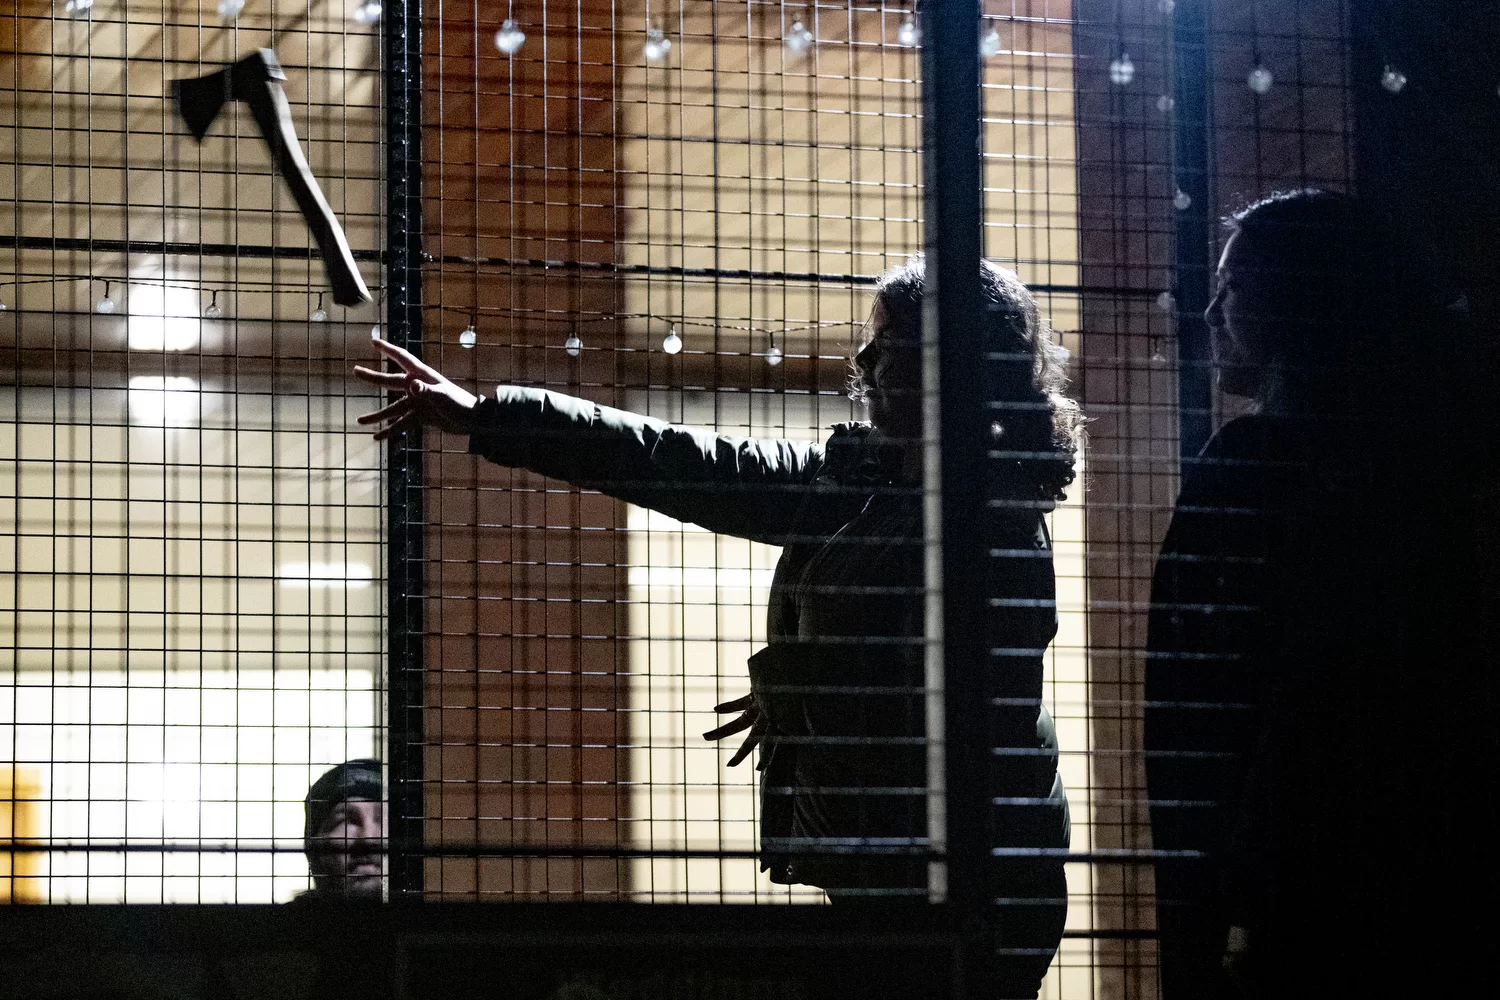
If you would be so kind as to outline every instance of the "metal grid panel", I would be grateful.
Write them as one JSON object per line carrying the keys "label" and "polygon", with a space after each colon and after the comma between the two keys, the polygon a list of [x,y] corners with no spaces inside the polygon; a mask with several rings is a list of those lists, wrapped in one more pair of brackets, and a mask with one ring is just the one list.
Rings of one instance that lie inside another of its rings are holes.
{"label": "metal grid panel", "polygon": [[58,902],[281,901],[309,885],[301,852],[302,800],[312,779],[333,762],[378,753],[381,744],[383,503],[379,451],[349,427],[365,396],[343,385],[348,356],[366,339],[375,311],[334,307],[304,225],[245,106],[227,104],[200,145],[186,131],[171,100],[170,82],[207,73],[264,45],[281,56],[297,135],[361,261],[376,260],[381,230],[381,133],[375,30],[348,20],[340,4],[251,5],[234,21],[201,4],[97,4],[73,18],[61,5],[25,0],[0,18],[4,185],[12,206],[0,222],[5,371],[0,421],[0,571],[1,771],[21,798],[13,834],[38,838],[48,850],[19,856],[12,898]]}

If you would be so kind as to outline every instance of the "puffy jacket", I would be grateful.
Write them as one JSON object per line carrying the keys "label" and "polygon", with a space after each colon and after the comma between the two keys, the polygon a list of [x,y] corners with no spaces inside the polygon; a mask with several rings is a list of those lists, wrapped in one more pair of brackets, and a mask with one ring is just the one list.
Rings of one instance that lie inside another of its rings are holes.
{"label": "puffy jacket", "polygon": [[[866,423],[838,424],[825,444],[720,436],[543,390],[503,386],[476,408],[469,450],[492,461],[574,483],[718,532],[783,547],[769,597],[768,646],[750,659],[752,689],[768,727],[761,747],[762,865],[776,882],[925,893],[927,865],[923,542],[920,486],[900,481],[901,452]],[[1060,849],[1068,846],[1069,829],[1052,721],[1041,701],[1044,651],[1057,630],[1051,548],[1042,516],[1046,503],[999,505],[989,545],[995,568],[987,585],[994,610],[989,712],[997,731],[1034,731],[1034,743],[994,755],[995,846],[1043,850],[1032,856],[996,861],[999,895],[1062,901]]]}

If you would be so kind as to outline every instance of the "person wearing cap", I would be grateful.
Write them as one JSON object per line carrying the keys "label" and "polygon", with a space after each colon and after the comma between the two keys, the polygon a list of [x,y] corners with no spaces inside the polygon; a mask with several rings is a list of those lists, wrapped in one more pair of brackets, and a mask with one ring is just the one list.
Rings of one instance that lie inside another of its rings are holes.
{"label": "person wearing cap", "polygon": [[322,775],[309,789],[305,802],[304,848],[314,886],[296,899],[381,899],[384,840],[382,792],[382,765],[375,759],[356,759],[339,764]]}

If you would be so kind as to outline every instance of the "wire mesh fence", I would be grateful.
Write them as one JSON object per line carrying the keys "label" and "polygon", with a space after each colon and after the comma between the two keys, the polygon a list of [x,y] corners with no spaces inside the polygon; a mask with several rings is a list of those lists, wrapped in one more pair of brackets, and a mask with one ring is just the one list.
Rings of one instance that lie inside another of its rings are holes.
{"label": "wire mesh fence", "polygon": [[[287,901],[327,877],[323,824],[371,844],[337,861],[389,899],[823,905],[963,895],[945,875],[947,788],[940,672],[928,668],[943,589],[985,596],[984,635],[940,638],[981,648],[986,873],[1007,963],[1033,967],[1045,998],[1187,994],[1159,980],[1179,889],[1166,862],[1203,853],[1172,821],[1160,763],[1196,751],[1151,742],[1163,661],[1223,651],[1162,646],[1173,629],[1158,555],[1184,510],[1179,496],[1255,395],[1224,384],[1218,219],[1277,189],[1360,190],[1369,90],[1398,99],[1408,82],[1394,41],[1369,78],[1369,41],[1340,0],[1008,0],[979,8],[980,252],[989,261],[972,374],[986,405],[972,476],[984,494],[983,574],[936,587],[935,475],[964,442],[921,380],[924,293],[908,258],[946,238],[928,229],[933,156],[928,19],[910,4],[511,2],[125,4],[23,0],[0,20],[5,182],[14,204],[0,224],[5,371],[0,424],[0,830],[0,894],[33,902]],[[265,47],[280,60],[288,114],[267,119],[266,75],[236,78],[200,141],[175,85],[254,58]],[[351,378],[382,335],[415,353],[402,376]],[[337,261],[359,269],[374,301],[343,306]],[[1237,611],[1232,600],[1175,594],[1190,615]],[[384,446],[355,418],[389,405]],[[349,242],[346,256],[320,226],[331,216]],[[331,215],[296,185],[316,177]],[[742,731],[705,737],[746,711]],[[1048,382],[1065,352],[1070,383]]]}

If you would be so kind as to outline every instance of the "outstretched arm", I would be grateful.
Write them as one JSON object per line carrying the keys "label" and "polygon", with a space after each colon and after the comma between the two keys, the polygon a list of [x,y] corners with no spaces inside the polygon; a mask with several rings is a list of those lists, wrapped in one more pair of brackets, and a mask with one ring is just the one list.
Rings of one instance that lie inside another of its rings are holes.
{"label": "outstretched arm", "polygon": [[398,372],[380,372],[360,366],[355,376],[391,391],[398,398],[382,409],[359,418],[361,424],[378,425],[377,440],[422,423],[470,436],[470,450],[503,466],[520,468],[588,487],[721,533],[780,545],[795,521],[797,511],[822,463],[822,448],[813,444],[717,435],[544,390],[501,386],[493,399],[476,398],[403,349],[376,339],[376,347],[402,369]]}

